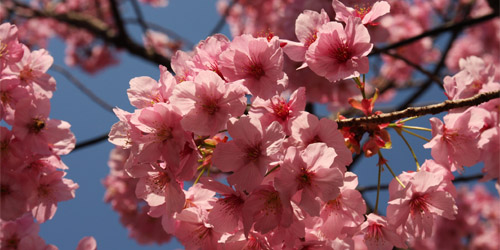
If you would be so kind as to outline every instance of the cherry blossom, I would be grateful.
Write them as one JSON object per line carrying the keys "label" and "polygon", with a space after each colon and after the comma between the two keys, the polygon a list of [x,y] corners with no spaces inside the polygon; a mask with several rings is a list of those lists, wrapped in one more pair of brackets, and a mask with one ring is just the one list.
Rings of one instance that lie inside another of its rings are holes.
{"label": "cherry blossom", "polygon": [[195,134],[212,136],[224,129],[229,118],[242,115],[246,108],[246,99],[245,97],[246,89],[238,82],[226,84],[216,73],[209,71],[203,71],[196,76],[193,81],[186,81],[176,86],[171,99],[172,103],[182,112],[183,117],[181,121],[181,125],[185,130],[194,132]]}
{"label": "cherry blossom", "polygon": [[243,35],[235,38],[228,47],[220,56],[219,68],[223,75],[230,81],[243,80],[243,85],[247,87],[251,94],[266,99],[273,96],[278,92],[282,91],[285,84],[282,80],[285,76],[283,72],[283,53],[278,39],[274,38],[269,41],[265,38],[255,38],[249,35]]}
{"label": "cherry blossom", "polygon": [[362,20],[362,24],[367,25],[376,25],[375,20],[380,17],[390,12],[390,5],[385,1],[375,1],[377,0],[363,1],[355,0],[345,1],[333,0],[332,5],[336,13],[336,19],[343,22],[347,23],[350,16],[351,17],[358,17]]}
{"label": "cherry blossom", "polygon": [[[233,171],[233,174],[228,177],[228,182],[236,187],[237,190],[243,190],[250,191],[258,186],[262,181],[268,169],[276,164],[280,160],[283,140],[285,136],[278,122],[274,122],[266,128],[263,128],[261,123],[256,119],[252,119],[247,116],[242,116],[239,120],[233,119],[228,122],[228,133],[234,139],[225,143],[218,144],[213,156],[213,163],[219,169],[225,172]],[[252,179],[247,177],[252,175]]]}
{"label": "cherry blossom", "polygon": [[310,45],[306,53],[306,61],[308,66],[317,74],[326,78],[332,82],[348,78],[357,77],[368,72],[369,68],[369,64],[367,56],[370,52],[373,46],[370,42],[370,36],[367,29],[361,23],[359,18],[349,18],[344,29],[341,23],[333,22],[329,22],[321,26],[318,32],[318,37],[316,41]]}
{"label": "cherry blossom", "polygon": [[335,199],[340,193],[340,188],[343,184],[343,174],[339,168],[332,168],[334,158],[337,156],[334,150],[323,143],[313,143],[308,146],[302,152],[293,147],[289,147],[280,168],[280,172],[275,181],[276,188],[283,196],[288,198],[294,196],[297,191],[301,191],[299,205],[303,209],[312,216],[319,216],[320,204],[315,198],[318,197],[324,202]]}

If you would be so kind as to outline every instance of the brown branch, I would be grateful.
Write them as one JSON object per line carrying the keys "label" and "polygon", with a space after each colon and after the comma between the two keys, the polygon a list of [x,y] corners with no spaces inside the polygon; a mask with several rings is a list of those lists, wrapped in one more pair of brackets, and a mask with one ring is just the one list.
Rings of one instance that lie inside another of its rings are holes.
{"label": "brown branch", "polygon": [[98,19],[91,16],[81,14],[74,12],[58,13],[48,10],[40,10],[34,9],[27,5],[15,1],[13,6],[7,6],[7,9],[15,13],[19,16],[27,18],[49,18],[69,25],[75,28],[79,28],[83,29],[117,48],[124,49],[132,54],[142,58],[150,62],[163,65],[172,72],[170,59],[151,50],[146,49],[145,47],[135,42],[127,36],[121,35],[105,23]]}
{"label": "brown branch", "polygon": [[382,53],[390,56],[396,59],[402,60],[404,62],[411,67],[412,67],[428,77],[428,78],[442,86],[443,84],[440,78],[436,75],[426,70],[419,65],[415,63],[412,62],[406,58],[396,53],[394,53],[387,51],[382,52]]}
{"label": "brown branch", "polygon": [[113,110],[113,106],[112,106],[99,97],[88,88],[74,76],[68,71],[62,67],[57,65],[53,65],[50,69],[55,71],[61,74],[80,90],[98,105],[105,110],[114,114]]}
{"label": "brown branch", "polygon": [[232,8],[238,0],[233,0],[227,7],[225,11],[215,26],[210,32],[209,35],[213,35],[216,33],[220,32],[221,28],[222,29],[226,22],[226,17],[229,15]]}
{"label": "brown branch", "polygon": [[[456,178],[451,182],[455,183],[460,182],[464,182],[471,181],[479,179],[483,177],[483,174],[475,174],[477,175],[467,176],[463,176]],[[375,185],[372,186],[360,187],[357,188],[358,191],[362,193],[364,192],[377,190],[377,186]],[[381,184],[380,189],[388,189],[388,185],[382,185]]]}
{"label": "brown branch", "polygon": [[410,44],[426,37],[438,35],[445,32],[454,30],[459,31],[464,29],[469,26],[475,25],[492,19],[499,16],[496,12],[490,14],[482,16],[477,18],[469,19],[456,23],[455,22],[449,23],[443,25],[428,31],[424,32],[419,35],[394,43],[382,48],[378,49],[374,49],[369,55],[370,56],[377,54]]}
{"label": "brown branch", "polygon": [[478,94],[472,97],[453,101],[447,100],[441,103],[420,107],[410,107],[404,110],[391,112],[392,113],[384,113],[379,115],[375,115],[367,117],[351,118],[346,119],[342,120],[336,120],[339,128],[359,125],[360,124],[373,123],[377,124],[388,123],[400,119],[410,117],[427,115],[428,114],[436,114],[453,109],[478,105],[480,104],[496,98],[500,98],[500,90],[495,91]]}

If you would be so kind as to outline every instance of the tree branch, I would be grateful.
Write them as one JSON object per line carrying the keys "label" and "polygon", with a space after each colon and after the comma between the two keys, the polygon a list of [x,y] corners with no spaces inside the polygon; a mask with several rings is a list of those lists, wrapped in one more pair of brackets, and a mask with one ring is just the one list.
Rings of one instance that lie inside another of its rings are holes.
{"label": "tree branch", "polygon": [[76,144],[76,145],[72,152],[76,151],[83,148],[102,142],[108,139],[108,133],[92,138]]}
{"label": "tree branch", "polygon": [[424,32],[419,35],[400,41],[379,49],[375,49],[368,55],[370,56],[374,55],[400,47],[410,44],[419,40],[423,38],[431,36],[435,36],[448,31],[455,30],[459,31],[464,29],[469,26],[475,25],[492,19],[498,16],[498,13],[494,12],[493,13],[476,18],[470,19],[465,20],[457,23],[454,22],[448,23],[428,31]]}
{"label": "tree branch", "polygon": [[437,114],[451,109],[458,108],[473,106],[483,103],[496,98],[500,98],[500,90],[478,94],[472,97],[453,101],[447,100],[441,103],[420,107],[410,107],[404,110],[391,112],[392,113],[384,113],[379,115],[375,115],[367,117],[350,118],[342,120],[337,120],[338,128],[360,125],[360,124],[373,123],[377,124],[388,123],[400,119],[410,117],[427,115],[428,114]]}
{"label": "tree branch", "polygon": [[91,16],[81,14],[74,12],[58,13],[48,10],[40,10],[34,9],[27,5],[18,2],[14,2],[14,6],[7,6],[7,9],[15,13],[19,16],[27,18],[49,18],[71,26],[75,28],[79,28],[83,29],[117,48],[125,49],[132,54],[142,58],[152,63],[164,65],[168,70],[172,71],[170,59],[151,50],[146,49],[145,47],[135,42],[128,37],[124,37],[118,33],[116,31],[100,20]]}
{"label": "tree branch", "polygon": [[105,110],[114,114],[113,110],[113,106],[110,105],[99,97],[89,89],[81,82],[68,71],[62,67],[57,65],[53,65],[50,69],[55,71],[61,74],[86,95],[93,101],[98,105]]}
{"label": "tree branch", "polygon": [[402,60],[404,62],[408,65],[414,68],[420,72],[428,77],[428,78],[442,86],[443,84],[440,78],[436,75],[426,70],[419,65],[415,63],[412,62],[406,58],[396,53],[394,53],[387,51],[382,52],[382,53],[390,56],[396,59]]}
{"label": "tree branch", "polygon": [[238,0],[233,0],[227,7],[225,11],[215,26],[210,32],[209,35],[212,35],[219,32],[223,27],[226,22],[226,18],[229,14],[232,8],[237,1]]}

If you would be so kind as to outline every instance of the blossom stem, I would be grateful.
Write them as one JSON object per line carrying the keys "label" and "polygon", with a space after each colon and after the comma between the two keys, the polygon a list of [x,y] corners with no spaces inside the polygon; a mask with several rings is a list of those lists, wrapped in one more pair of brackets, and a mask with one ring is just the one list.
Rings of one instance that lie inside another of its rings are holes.
{"label": "blossom stem", "polygon": [[197,184],[199,180],[203,174],[205,172],[206,168],[202,168],[199,175],[197,177],[194,183],[195,184]]}
{"label": "blossom stem", "polygon": [[420,171],[420,166],[418,160],[414,151],[406,139],[403,135],[400,128],[396,128],[395,129],[398,134],[403,140],[409,149],[415,161],[417,169],[417,171]]}
{"label": "blossom stem", "polygon": [[401,127],[403,128],[410,129],[419,130],[431,132],[432,130],[428,128],[413,126],[402,125]]}
{"label": "blossom stem", "polygon": [[[393,170],[390,167],[387,162],[388,161],[384,161],[384,164],[388,169],[399,184],[404,188],[406,188],[406,187],[399,179],[395,174]],[[379,149],[378,153],[379,155],[379,157],[383,158],[382,154]]]}
{"label": "blossom stem", "polygon": [[264,176],[265,178],[267,176],[281,166],[279,164],[277,165],[267,172]]}
{"label": "blossom stem", "polygon": [[374,213],[377,214],[378,209],[379,199],[381,183],[381,179],[382,165],[379,165],[378,174],[377,190],[376,201],[375,207],[374,209]]}
{"label": "blossom stem", "polygon": [[430,140],[424,137],[410,131],[405,129],[406,128],[401,128],[402,130],[403,131],[417,137],[426,141],[429,142]]}
{"label": "blossom stem", "polygon": [[414,117],[409,117],[402,120],[397,123],[399,123],[403,124],[404,123],[411,120],[418,118],[420,117],[418,116],[412,116]]}
{"label": "blossom stem", "polygon": [[364,80],[363,78],[363,83],[361,82],[359,77],[356,77],[352,79],[356,82],[356,83],[358,87],[359,88],[362,95],[363,99],[366,99],[366,96],[364,88]]}

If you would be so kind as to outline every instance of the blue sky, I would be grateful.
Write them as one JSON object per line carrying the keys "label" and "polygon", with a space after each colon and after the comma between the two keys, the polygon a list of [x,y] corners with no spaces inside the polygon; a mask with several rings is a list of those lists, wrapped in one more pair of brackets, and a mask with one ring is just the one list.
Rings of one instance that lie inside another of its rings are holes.
{"label": "blue sky", "polygon": [[[81,186],[76,192],[76,198],[59,204],[57,213],[53,219],[41,225],[41,235],[47,243],[54,244],[61,249],[74,249],[81,238],[90,235],[96,238],[99,249],[168,249],[183,248],[180,244],[174,240],[166,246],[142,246],[129,239],[127,230],[120,224],[118,216],[112,209],[110,205],[103,202],[104,188],[100,182],[110,172],[107,164],[109,153],[114,146],[106,141],[96,145],[80,150],[62,158],[69,167],[67,178],[72,179]],[[111,126],[118,120],[115,115],[103,110],[82,93],[57,72],[49,71],[57,79],[57,90],[52,100],[51,118],[65,120],[72,124],[72,130],[79,142],[108,132]],[[220,18],[216,10],[215,0],[172,0],[167,8],[154,9],[141,4],[141,6],[147,20],[172,30],[195,44],[206,37]],[[126,92],[131,78],[139,76],[149,76],[155,79],[159,78],[158,66],[121,52],[119,65],[111,67],[94,75],[88,75],[75,68],[70,69],[75,76],[96,94],[110,104],[132,112],[134,108],[129,104]],[[398,174],[403,170],[415,170],[415,164],[408,149],[395,133],[391,133],[393,140],[393,150],[384,151],[384,155]],[[359,163],[354,172],[359,175],[359,180],[362,186],[376,184],[377,168],[375,164],[378,159],[374,158],[364,159]],[[67,68],[64,64],[64,44],[55,38],[50,44],[49,50],[57,65]],[[430,158],[430,151],[422,148],[425,141],[406,135],[416,152],[420,163]],[[427,103],[442,101],[445,97],[441,89],[434,87],[416,103]],[[409,122],[410,125],[429,127],[428,116]],[[392,103],[399,103],[406,96],[410,95],[411,91],[405,91]],[[383,183],[388,183],[392,178],[388,171],[383,171]],[[465,170],[465,175],[480,172],[480,166]],[[386,210],[384,204],[388,198],[387,192],[381,195],[382,211]],[[129,5],[123,11],[128,18],[134,16]],[[375,192],[370,192],[368,200],[374,205]],[[136,26],[130,26],[130,31],[137,34],[141,30]],[[424,136],[430,139],[430,132],[419,132]],[[229,36],[227,25],[222,32]],[[493,190],[491,182],[488,189]],[[136,40],[140,41],[137,35]]]}

